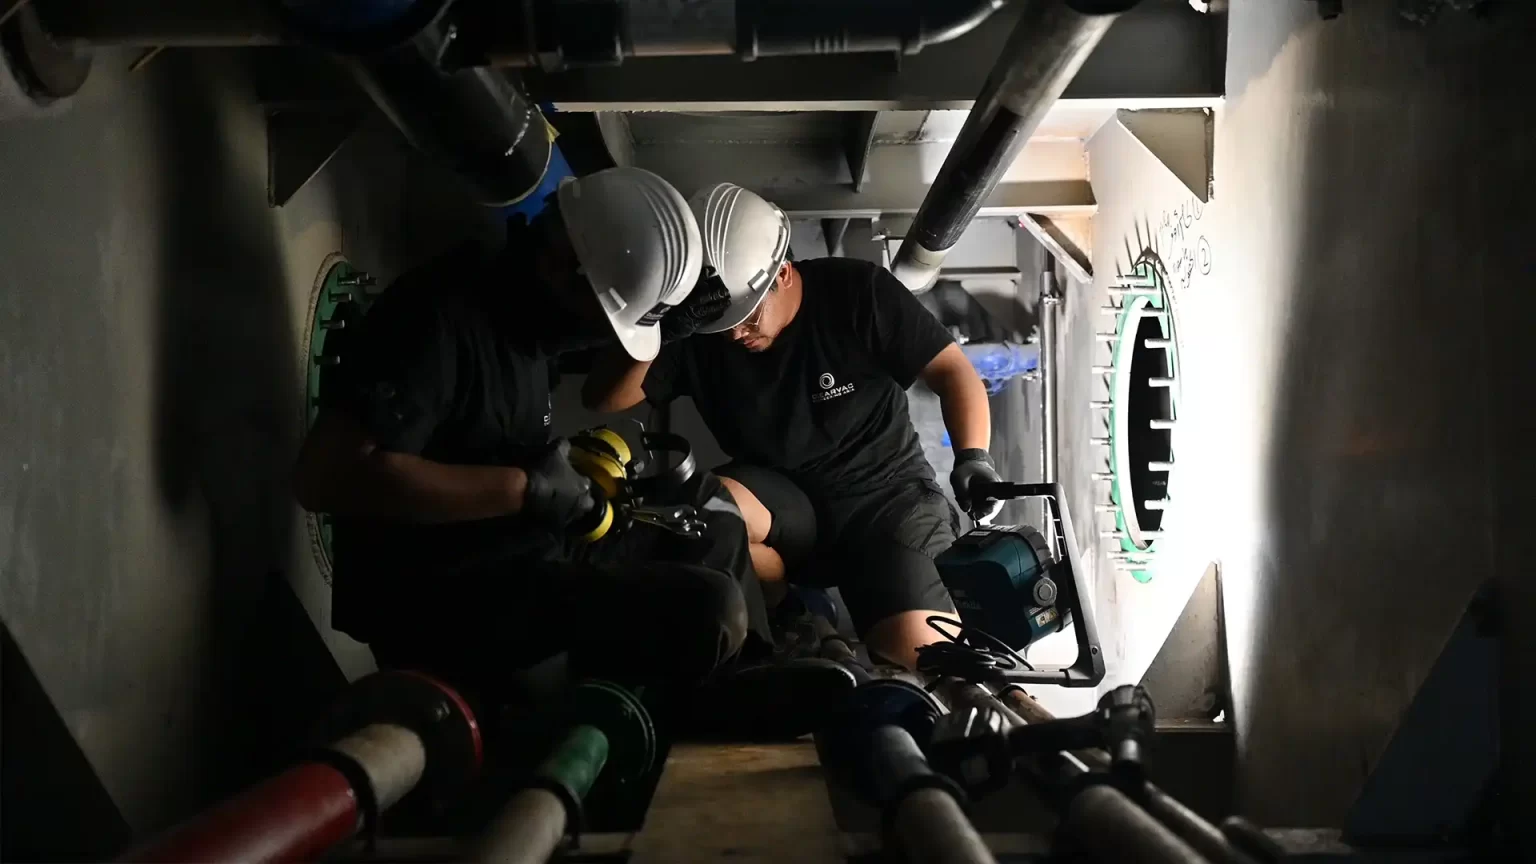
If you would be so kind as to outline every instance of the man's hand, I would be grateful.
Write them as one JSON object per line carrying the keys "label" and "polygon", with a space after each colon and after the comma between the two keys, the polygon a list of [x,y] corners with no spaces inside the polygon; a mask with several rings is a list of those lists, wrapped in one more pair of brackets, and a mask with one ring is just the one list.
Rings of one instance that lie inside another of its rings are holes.
{"label": "man's hand", "polygon": [[730,293],[713,268],[706,266],[698,282],[685,301],[669,311],[659,322],[661,341],[665,344],[689,337],[701,327],[719,318],[731,305]]}
{"label": "man's hand", "polygon": [[554,530],[562,532],[597,505],[590,491],[590,480],[576,471],[569,461],[570,442],[560,438],[549,447],[540,461],[526,468],[527,483],[522,512],[527,516],[545,522]]}
{"label": "man's hand", "polygon": [[1001,509],[1003,502],[986,496],[980,487],[990,483],[1001,482],[1000,477],[989,454],[986,450],[972,448],[958,451],[955,456],[955,464],[950,476],[950,481],[958,504],[978,523],[987,524]]}

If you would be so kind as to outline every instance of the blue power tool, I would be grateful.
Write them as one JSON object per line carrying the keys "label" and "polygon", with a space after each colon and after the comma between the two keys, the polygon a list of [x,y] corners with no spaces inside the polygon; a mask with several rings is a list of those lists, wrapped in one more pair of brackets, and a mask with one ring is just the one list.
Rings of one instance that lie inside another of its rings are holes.
{"label": "blue power tool", "polygon": [[953,598],[964,629],[981,631],[1018,652],[1047,635],[1072,626],[1078,647],[1078,658],[1070,666],[998,669],[988,676],[995,683],[1049,683],[1072,687],[1094,686],[1104,677],[1105,669],[1091,604],[1083,602],[1088,593],[1079,581],[1081,566],[1061,485],[999,482],[990,485],[984,494],[993,499],[1044,498],[1052,542],[1032,527],[978,527],[964,535],[935,560],[941,579]]}
{"label": "blue power tool", "polygon": [[962,536],[935,562],[965,625],[983,630],[1019,652],[1046,635],[1063,630],[1072,620],[1071,610],[1058,607],[1061,591],[1049,572],[1053,557],[1041,533],[1027,526],[1008,527],[979,527]]}

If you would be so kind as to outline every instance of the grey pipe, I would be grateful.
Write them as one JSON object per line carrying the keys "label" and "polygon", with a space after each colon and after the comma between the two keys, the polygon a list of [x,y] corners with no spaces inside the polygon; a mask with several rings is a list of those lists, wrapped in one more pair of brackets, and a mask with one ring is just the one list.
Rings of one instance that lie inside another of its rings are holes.
{"label": "grey pipe", "polygon": [[1008,4],[1009,0],[710,0],[683,4],[672,0],[591,0],[579,3],[521,2],[469,3],[486,26],[466,28],[465,37],[478,45],[477,53],[494,65],[540,67],[548,71],[622,63],[625,59],[664,56],[738,55],[747,61],[761,57],[880,52],[919,53],[923,48],[965,35]]}
{"label": "grey pipe", "polygon": [[1057,392],[1058,310],[1060,299],[1055,273],[1048,269],[1041,274],[1038,312],[1040,331],[1040,348],[1038,364],[1040,373],[1042,409],[1042,482],[1053,483],[1058,481],[1057,420]]}
{"label": "grey pipe", "polygon": [[331,750],[349,758],[368,779],[374,798],[374,805],[380,813],[391,807],[416,787],[426,770],[427,752],[421,739],[414,731],[395,724],[380,723],[367,726],[331,745]]}
{"label": "grey pipe", "polygon": [[1072,797],[1062,822],[1062,831],[1100,860],[1144,864],[1206,864],[1206,859],[1121,792],[1108,784],[1100,783],[1084,789]]}
{"label": "grey pipe", "polygon": [[502,70],[486,68],[444,69],[441,61],[457,40],[457,27],[448,16],[440,14],[406,40],[386,49],[349,56],[346,62],[360,85],[396,126],[416,147],[446,163],[472,184],[484,203],[499,207],[516,202],[538,188],[551,160],[552,145],[547,123],[539,110]]}
{"label": "grey pipe", "polygon": [[[1223,832],[1154,784],[1146,782],[1142,805],[1148,814],[1167,827],[1212,864],[1257,864],[1255,859],[1235,846]],[[1026,723],[1043,723],[1057,719],[1021,689],[1013,688],[1000,693],[998,700]],[[1074,751],[1072,755],[1091,770],[1107,771],[1110,763],[1108,754],[1100,749]]]}
{"label": "grey pipe", "polygon": [[567,810],[565,802],[553,792],[542,788],[529,788],[517,792],[503,808],[490,825],[481,844],[474,853],[473,860],[485,864],[545,864],[559,847],[566,834]]}
{"label": "grey pipe", "polygon": [[902,860],[916,864],[996,864],[995,858],[956,800],[946,792],[932,788],[922,788],[911,792],[897,804],[891,822],[893,836],[901,848]]}
{"label": "grey pipe", "polygon": [[1043,119],[1120,13],[1138,0],[1020,0],[1020,17],[998,62],[990,74],[965,123],[910,227],[893,263],[892,271],[912,291],[926,290],[934,280],[943,261]]}
{"label": "grey pipe", "polygon": [[996,864],[995,859],[960,805],[953,783],[934,773],[917,743],[906,730],[895,726],[881,726],[872,733],[870,744],[870,769],[876,797],[883,802],[890,841],[900,849],[902,859],[915,864]]}

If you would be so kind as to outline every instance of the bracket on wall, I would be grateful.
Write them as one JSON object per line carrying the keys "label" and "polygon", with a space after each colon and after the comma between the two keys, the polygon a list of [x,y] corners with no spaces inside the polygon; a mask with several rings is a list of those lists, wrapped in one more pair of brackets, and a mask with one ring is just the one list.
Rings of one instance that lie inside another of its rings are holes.
{"label": "bracket on wall", "polygon": [[336,106],[304,104],[300,105],[269,105],[266,110],[268,179],[267,186],[269,207],[281,207],[324,167],[360,124],[360,117],[354,112]]}
{"label": "bracket on wall", "polygon": [[1092,262],[1085,248],[1091,244],[1082,241],[1061,224],[1047,216],[1025,213],[1018,218],[1019,226],[1029,232],[1072,278],[1083,284],[1091,283],[1093,277]]}
{"label": "bracket on wall", "polygon": [[854,192],[862,192],[867,179],[867,165],[874,140],[875,125],[880,112],[876,111],[850,112],[846,120],[847,124],[844,137],[844,149]]}
{"label": "bracket on wall", "polygon": [[843,239],[846,233],[850,220],[849,218],[822,218],[821,226],[828,255],[838,257],[843,255]]}

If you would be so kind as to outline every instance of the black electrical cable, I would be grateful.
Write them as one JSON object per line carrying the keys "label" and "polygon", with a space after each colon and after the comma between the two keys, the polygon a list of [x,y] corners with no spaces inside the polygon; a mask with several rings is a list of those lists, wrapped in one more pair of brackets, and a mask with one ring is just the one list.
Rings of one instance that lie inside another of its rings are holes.
{"label": "black electrical cable", "polygon": [[[932,615],[925,619],[927,624],[948,641],[921,646],[917,651],[917,670],[926,674],[951,677],[973,682],[987,680],[995,673],[1024,669],[1035,672],[1034,667],[1018,653],[1001,640],[978,628],[965,626],[961,621],[941,615]],[[952,633],[946,626],[959,629]]]}

